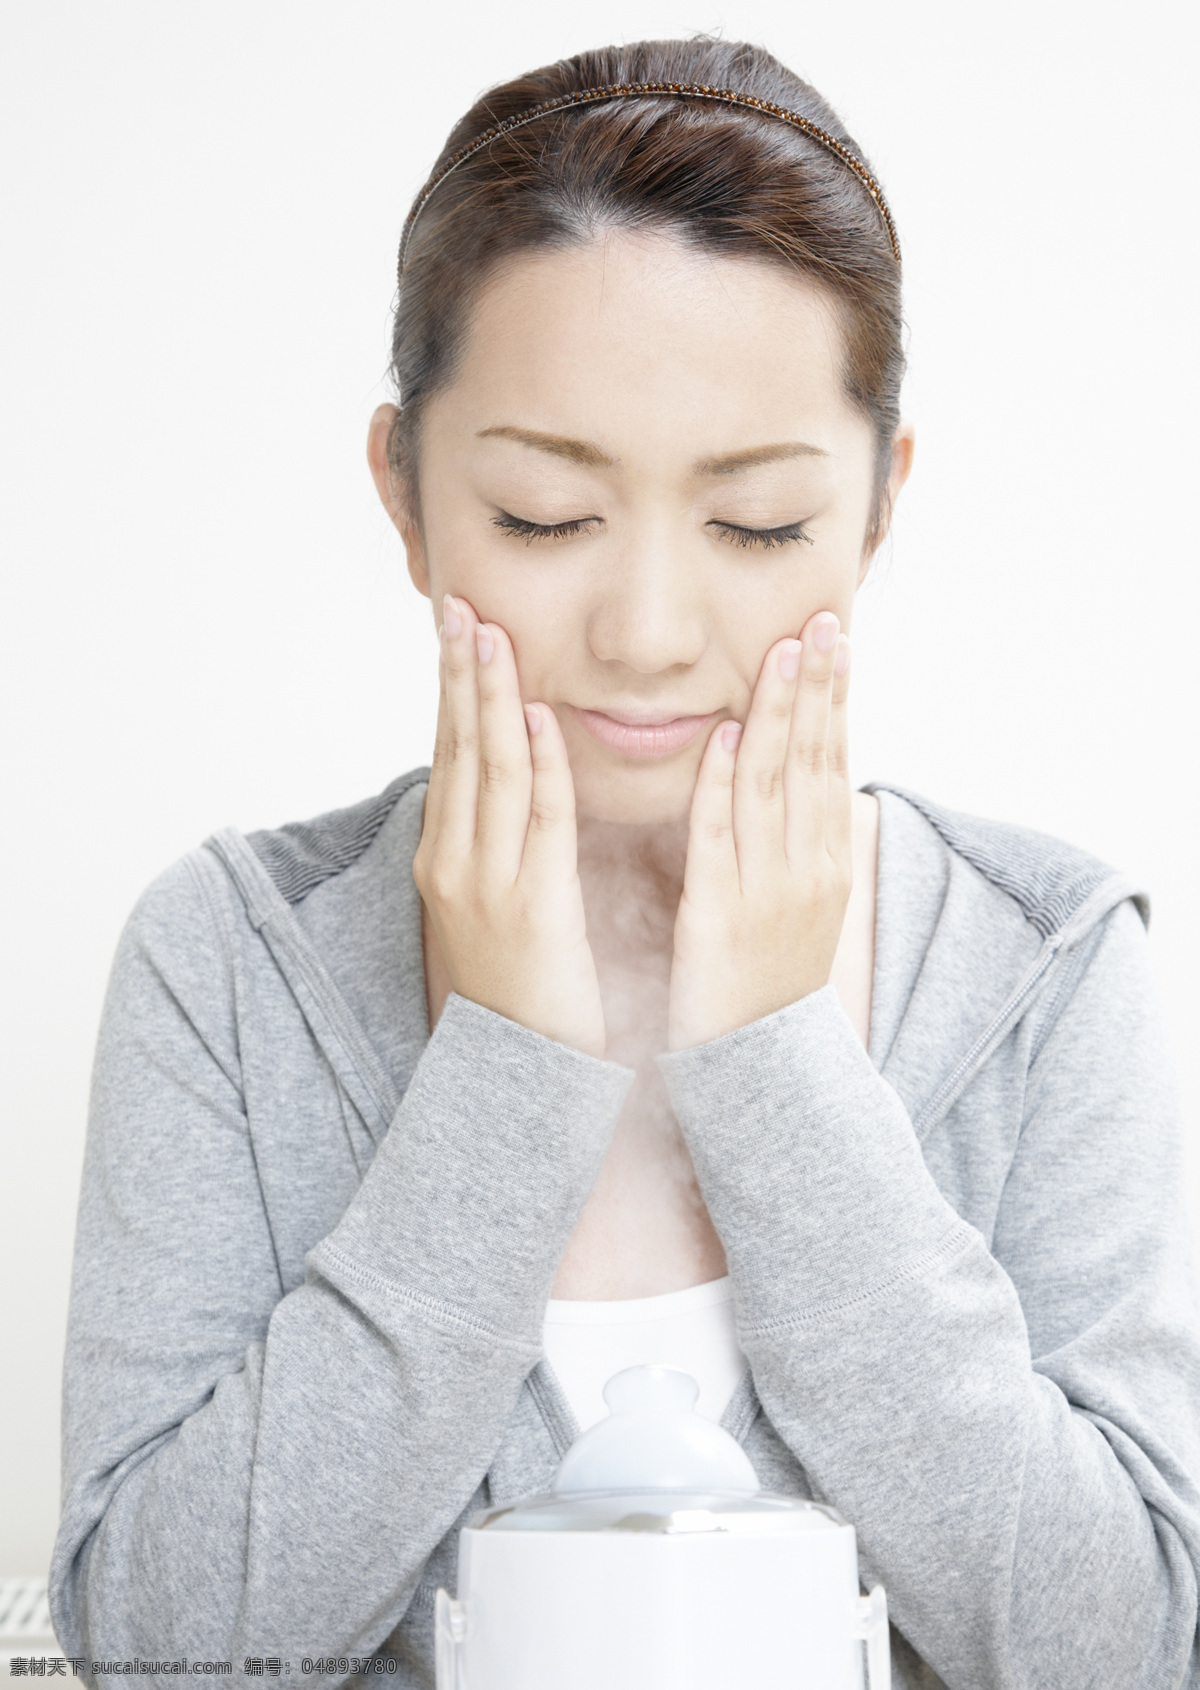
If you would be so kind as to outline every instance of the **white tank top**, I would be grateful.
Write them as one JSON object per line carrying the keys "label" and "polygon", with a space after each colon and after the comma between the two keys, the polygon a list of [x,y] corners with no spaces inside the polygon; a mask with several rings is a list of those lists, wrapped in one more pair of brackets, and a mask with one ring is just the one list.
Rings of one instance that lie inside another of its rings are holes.
{"label": "white tank top", "polygon": [[544,1351],[583,1431],[609,1414],[601,1393],[610,1376],[634,1365],[665,1365],[690,1374],[700,1386],[696,1412],[718,1422],[747,1366],[736,1337],[731,1281],[728,1276],[709,1283],[653,1297],[605,1302],[550,1299],[544,1322]]}

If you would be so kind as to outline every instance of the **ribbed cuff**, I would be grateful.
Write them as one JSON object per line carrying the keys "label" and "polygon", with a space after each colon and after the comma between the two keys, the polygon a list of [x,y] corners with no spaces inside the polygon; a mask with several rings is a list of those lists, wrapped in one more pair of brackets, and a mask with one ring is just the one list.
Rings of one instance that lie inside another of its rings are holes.
{"label": "ribbed cuff", "polygon": [[709,1042],[656,1057],[691,1152],[703,1195],[725,1247],[736,1290],[739,1322],[746,1331],[817,1311],[821,1306],[870,1293],[937,1249],[963,1224],[932,1180],[900,1098],[877,1073],[830,985],[778,1011]]}
{"label": "ribbed cuff", "polygon": [[539,1343],[542,1314],[556,1267],[597,1175],[635,1071],[549,1039],[452,991],[396,1114],[359,1190],[335,1230],[310,1254],[314,1264],[336,1281],[348,1268],[395,1285],[407,1297],[505,1336]]}

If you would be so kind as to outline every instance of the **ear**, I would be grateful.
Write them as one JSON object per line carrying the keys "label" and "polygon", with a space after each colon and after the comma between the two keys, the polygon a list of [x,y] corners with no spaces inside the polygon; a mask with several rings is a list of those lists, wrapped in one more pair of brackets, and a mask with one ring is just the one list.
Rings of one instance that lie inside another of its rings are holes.
{"label": "ear", "polygon": [[371,417],[368,432],[367,453],[368,463],[380,500],[399,533],[405,547],[409,574],[418,590],[429,598],[430,587],[420,528],[411,507],[405,490],[401,487],[389,461],[388,445],[393,426],[399,413],[395,405],[385,403],[378,406]]}
{"label": "ear", "polygon": [[891,470],[888,478],[884,503],[885,518],[869,550],[864,550],[858,576],[858,585],[862,584],[874,556],[889,531],[897,499],[911,471],[915,449],[915,429],[912,423],[903,421],[899,425],[893,440]]}

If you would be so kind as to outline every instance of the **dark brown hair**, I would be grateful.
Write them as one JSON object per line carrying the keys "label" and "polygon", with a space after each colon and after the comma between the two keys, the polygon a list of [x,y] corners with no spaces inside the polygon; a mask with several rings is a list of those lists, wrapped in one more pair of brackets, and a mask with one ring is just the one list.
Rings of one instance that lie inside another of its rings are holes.
{"label": "dark brown hair", "polygon": [[[899,266],[879,208],[852,171],[818,142],[777,118],[697,98],[638,94],[556,112],[496,138],[441,181],[420,212],[407,246],[394,323],[392,371],[401,409],[389,440],[389,460],[415,507],[420,415],[426,399],[451,379],[475,298],[496,265],[522,252],[570,247],[608,229],[661,229],[717,255],[754,257],[790,267],[820,285],[838,313],[845,340],[844,386],[849,400],[871,424],[876,440],[874,502],[866,543],[872,550],[887,523],[886,491],[904,367]],[[454,126],[434,171],[484,131],[513,115],[574,91],[620,83],[669,80],[729,89],[770,101],[812,121],[868,163],[833,111],[814,89],[759,47],[701,38],[638,43],[589,51],[525,75],[491,90]]]}

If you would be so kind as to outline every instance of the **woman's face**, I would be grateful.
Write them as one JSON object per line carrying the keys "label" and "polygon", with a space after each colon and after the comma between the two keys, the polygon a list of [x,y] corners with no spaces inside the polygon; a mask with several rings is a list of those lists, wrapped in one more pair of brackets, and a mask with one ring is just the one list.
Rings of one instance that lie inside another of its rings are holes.
{"label": "woman's face", "polygon": [[[687,817],[704,746],[718,719],[745,719],[766,650],[822,609],[835,611],[845,630],[865,567],[864,540],[870,515],[874,444],[871,428],[843,396],[842,337],[831,309],[816,288],[767,263],[699,254],[668,235],[609,233],[582,247],[524,257],[491,280],[478,303],[455,378],[429,401],[421,426],[420,529],[389,497],[382,447],[392,410],[377,412],[370,451],[379,487],[405,537],[413,580],[439,611],[446,592],[467,598],[481,620],[499,622],[513,641],[523,699],[552,706],[568,747],[580,819],[653,825]],[[672,729],[666,749],[645,754],[613,719],[661,722],[701,717],[692,734]],[[895,454],[893,494],[907,474],[912,436],[904,429]]]}

